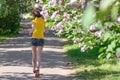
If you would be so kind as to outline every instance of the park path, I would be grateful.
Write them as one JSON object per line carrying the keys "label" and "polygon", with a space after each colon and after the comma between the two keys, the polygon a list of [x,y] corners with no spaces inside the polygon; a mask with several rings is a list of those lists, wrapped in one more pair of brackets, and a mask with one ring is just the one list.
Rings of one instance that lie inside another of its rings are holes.
{"label": "park path", "polygon": [[[32,72],[31,59],[31,51],[30,40],[30,36],[28,36],[28,30],[30,26],[30,21],[28,20],[24,20],[20,23],[25,27],[19,32],[19,35],[15,37],[13,37],[9,39],[4,41],[5,42],[0,43],[0,80],[35,80],[34,75]],[[64,54],[63,49],[64,41],[61,39],[52,34],[52,32],[48,33],[50,34],[45,34],[45,44],[42,55],[42,59],[41,74],[42,74],[40,80],[73,80],[70,75],[72,72],[72,67],[71,67],[67,65],[68,61],[68,60]]]}

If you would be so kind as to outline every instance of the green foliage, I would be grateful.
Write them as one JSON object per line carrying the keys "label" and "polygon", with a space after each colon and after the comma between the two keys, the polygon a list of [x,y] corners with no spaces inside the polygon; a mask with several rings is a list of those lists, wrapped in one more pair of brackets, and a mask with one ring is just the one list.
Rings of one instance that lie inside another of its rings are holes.
{"label": "green foliage", "polygon": [[118,12],[119,10],[119,5],[120,7],[119,3],[116,3],[116,4],[112,6],[111,13],[111,17],[114,22],[117,18],[119,14]]}
{"label": "green foliage", "polygon": [[81,23],[83,27],[83,29],[87,30],[89,26],[95,22],[96,20],[96,13],[95,8],[93,3],[88,3],[87,7],[83,14],[82,18],[81,22],[82,21]]}
{"label": "green foliage", "polygon": [[[117,21],[118,15],[119,17],[120,5],[120,1],[118,0],[97,0],[97,2],[95,2],[92,0],[91,1],[87,1],[87,6],[85,10],[83,10],[75,8],[68,8],[68,2],[65,2],[65,6],[63,7],[59,6],[53,7],[49,7],[48,5],[47,9],[49,10],[51,16],[53,12],[58,11],[60,16],[63,16],[53,20],[54,21],[51,21],[53,27],[52,27],[54,30],[54,27],[57,33],[58,31],[57,35],[64,37],[71,41],[78,44],[80,48],[80,50],[84,52],[88,52],[88,50],[92,50],[95,48],[93,47],[99,46],[98,51],[99,54],[97,55],[100,61],[101,62],[106,59],[110,59],[116,57],[116,53],[119,51],[117,50],[120,46],[119,47],[120,43],[120,22]],[[56,28],[56,24],[61,23],[59,22],[63,22],[65,23],[60,25],[58,29]],[[68,18],[64,18],[64,13],[66,13],[70,16]],[[97,7],[95,6],[98,5]]]}
{"label": "green foliage", "polygon": [[101,0],[100,3],[100,11],[106,12],[107,10],[108,12],[109,7],[111,7],[116,0]]}
{"label": "green foliage", "polygon": [[33,0],[27,0],[29,1],[23,0],[0,0],[0,6],[1,4],[0,9],[0,34],[3,33],[1,34],[14,33],[18,33],[18,32],[20,28],[20,19],[21,21],[20,15],[21,13],[26,12],[32,10],[29,8],[33,8],[31,7],[31,3],[29,3]]}
{"label": "green foliage", "polygon": [[[73,75],[75,75],[74,79],[77,80],[81,80],[79,79],[84,80],[119,80],[120,78],[120,73],[119,75],[120,69],[120,59],[114,59],[105,61],[107,60],[105,60],[102,64],[98,61],[97,57],[99,53],[98,54],[99,47],[94,48],[94,49],[87,52],[80,52],[79,46],[76,44],[67,44],[65,47],[64,45],[65,53],[69,58],[70,62],[68,63],[73,66],[74,66],[76,73]],[[107,58],[108,58],[112,55],[108,53]],[[101,51],[103,50],[102,48]],[[119,48],[118,50],[120,50]]]}

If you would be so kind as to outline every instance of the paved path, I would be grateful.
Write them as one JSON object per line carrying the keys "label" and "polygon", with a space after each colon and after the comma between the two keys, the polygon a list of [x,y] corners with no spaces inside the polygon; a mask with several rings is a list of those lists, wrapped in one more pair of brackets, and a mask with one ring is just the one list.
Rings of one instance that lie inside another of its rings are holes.
{"label": "paved path", "polygon": [[[16,37],[11,38],[7,40],[0,44],[0,80],[35,80],[34,75],[32,72],[31,59],[31,54],[30,37],[28,35],[28,28],[30,25],[30,23],[25,21],[21,23],[24,24],[25,28],[19,32],[21,33]],[[63,47],[64,41],[63,41],[59,38],[55,36],[50,32],[49,34],[46,34],[45,42],[45,46],[42,55],[42,57],[41,78],[40,80],[74,80],[69,77],[72,71],[72,68],[69,66],[67,66],[67,59],[63,53]]]}

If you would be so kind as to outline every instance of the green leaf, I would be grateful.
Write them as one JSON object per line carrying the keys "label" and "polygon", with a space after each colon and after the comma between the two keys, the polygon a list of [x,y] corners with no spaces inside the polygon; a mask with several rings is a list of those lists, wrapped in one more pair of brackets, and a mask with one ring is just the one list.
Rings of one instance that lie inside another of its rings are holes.
{"label": "green leaf", "polygon": [[120,47],[116,49],[116,53],[119,53],[120,51]]}
{"label": "green leaf", "polygon": [[109,53],[106,55],[106,59],[109,59],[111,57],[111,53]]}
{"label": "green leaf", "polygon": [[100,3],[100,9],[97,14],[97,18],[101,20],[102,21],[103,21],[109,16],[111,12],[111,8],[113,4],[116,0],[101,0]]}
{"label": "green leaf", "polygon": [[100,47],[102,48],[99,48],[99,53],[103,52],[104,51],[104,47]]}
{"label": "green leaf", "polygon": [[89,26],[95,22],[96,20],[96,13],[95,8],[93,3],[88,3],[86,10],[85,10],[83,15],[81,19],[82,19],[81,22],[82,26],[84,30],[88,30]]}
{"label": "green leaf", "polygon": [[116,46],[116,41],[115,40],[111,42],[112,43],[108,45],[107,52],[113,52],[113,50]]}
{"label": "green leaf", "polygon": [[96,30],[100,30],[104,28],[103,27],[102,23],[99,23],[96,28],[98,29]]}
{"label": "green leaf", "polygon": [[119,13],[118,14],[119,8],[119,6],[117,2],[115,5],[114,4],[111,10],[111,17],[114,22],[116,20]]}
{"label": "green leaf", "polygon": [[110,32],[106,32],[104,36],[104,41],[103,39],[104,42],[108,40],[111,36]]}
{"label": "green leaf", "polygon": [[101,0],[100,3],[100,10],[104,12],[105,11],[107,11],[110,6],[111,8],[111,5],[117,0]]}

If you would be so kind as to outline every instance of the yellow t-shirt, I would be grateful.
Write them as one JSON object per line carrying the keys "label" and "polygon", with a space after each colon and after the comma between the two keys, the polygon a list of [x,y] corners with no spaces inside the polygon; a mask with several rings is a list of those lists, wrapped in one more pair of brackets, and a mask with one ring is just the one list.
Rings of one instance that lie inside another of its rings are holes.
{"label": "yellow t-shirt", "polygon": [[36,19],[32,20],[32,24],[34,25],[34,30],[32,36],[32,38],[39,38],[44,39],[44,33],[45,21],[41,18],[34,18]]}

